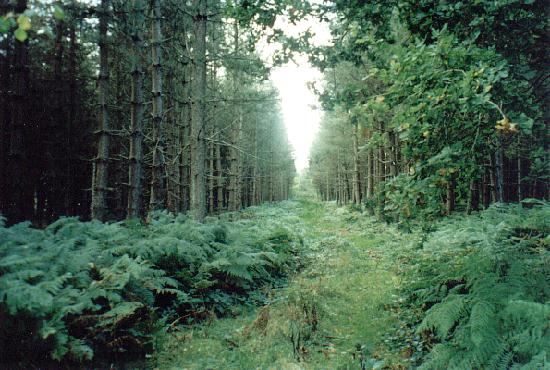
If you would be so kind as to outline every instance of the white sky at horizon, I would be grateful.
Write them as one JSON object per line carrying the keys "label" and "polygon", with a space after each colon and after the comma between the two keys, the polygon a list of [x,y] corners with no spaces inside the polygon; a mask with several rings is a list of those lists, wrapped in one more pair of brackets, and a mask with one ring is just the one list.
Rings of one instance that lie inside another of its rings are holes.
{"label": "white sky at horizon", "polygon": [[[273,68],[270,79],[279,91],[281,100],[281,107],[289,141],[294,149],[295,164],[298,171],[301,172],[308,167],[310,149],[319,128],[323,113],[319,106],[319,102],[316,95],[307,87],[308,83],[317,80],[322,80],[322,73],[316,68],[312,67],[305,55],[297,55],[294,60],[280,67]],[[315,35],[312,40],[315,45],[327,45],[331,39],[328,25],[314,18],[305,19],[294,25],[282,18],[277,20],[275,27],[284,29],[287,35],[296,36],[309,28]],[[264,58],[269,59],[276,49],[277,45],[264,45],[262,52]]]}

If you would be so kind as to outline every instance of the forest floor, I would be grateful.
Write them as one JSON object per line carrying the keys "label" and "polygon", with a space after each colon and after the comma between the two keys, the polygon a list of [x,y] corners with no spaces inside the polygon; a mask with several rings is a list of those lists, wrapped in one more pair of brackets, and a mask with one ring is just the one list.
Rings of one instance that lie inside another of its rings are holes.
{"label": "forest floor", "polygon": [[404,278],[401,273],[407,260],[394,258],[387,250],[393,250],[417,237],[415,234],[403,234],[391,226],[384,225],[361,213],[329,203],[323,203],[304,198],[293,202],[288,212],[295,212],[304,241],[304,249],[300,255],[302,268],[291,277],[287,285],[269,292],[269,303],[265,306],[241,311],[233,317],[213,318],[195,326],[183,326],[170,333],[158,334],[159,349],[150,361],[151,367],[161,369],[366,369],[387,367],[398,368],[400,363],[406,363],[412,352],[401,348],[391,349],[392,339],[399,335],[400,327],[399,290]]}

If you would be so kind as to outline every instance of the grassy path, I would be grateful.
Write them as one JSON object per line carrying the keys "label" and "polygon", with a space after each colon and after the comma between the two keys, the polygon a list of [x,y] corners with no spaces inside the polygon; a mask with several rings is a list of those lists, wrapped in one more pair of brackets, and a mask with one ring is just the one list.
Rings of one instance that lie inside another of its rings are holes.
{"label": "grassy path", "polygon": [[402,241],[399,232],[389,232],[386,227],[355,213],[336,208],[334,205],[301,200],[290,210],[298,216],[305,247],[302,258],[304,268],[292,278],[286,287],[270,292],[271,300],[269,305],[230,318],[216,319],[191,328],[186,328],[161,336],[162,349],[152,360],[152,366],[161,369],[345,369],[378,368],[383,366],[382,358],[388,359],[382,344],[384,335],[392,331],[396,323],[396,316],[388,309],[397,299],[396,293],[400,283],[398,266],[383,251]]}

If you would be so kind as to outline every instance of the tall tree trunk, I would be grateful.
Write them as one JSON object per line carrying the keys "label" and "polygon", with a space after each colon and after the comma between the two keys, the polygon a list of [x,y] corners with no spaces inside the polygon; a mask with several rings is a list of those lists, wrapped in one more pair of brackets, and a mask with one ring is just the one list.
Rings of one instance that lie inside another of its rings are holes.
{"label": "tall tree trunk", "polygon": [[69,41],[68,64],[68,87],[69,91],[68,104],[68,116],[66,128],[66,145],[65,186],[66,189],[65,204],[66,213],[70,215],[76,214],[75,204],[80,202],[79,195],[75,188],[74,173],[74,159],[73,130],[76,120],[76,110],[77,78],[76,74],[77,68],[77,62],[76,58],[77,48],[77,43],[75,22],[73,19],[69,26]]}
{"label": "tall tree trunk", "polygon": [[190,105],[188,101],[184,109],[184,125],[181,130],[183,138],[182,143],[185,150],[182,150],[180,164],[181,164],[182,194],[182,200],[181,211],[186,212],[190,210],[191,206],[191,166],[191,128]]}
{"label": "tall tree trunk", "polygon": [[153,0],[152,7],[152,11],[153,17],[151,31],[152,38],[151,42],[152,52],[152,85],[153,105],[152,112],[153,134],[153,162],[151,188],[149,207],[150,211],[162,209],[165,207],[166,197],[166,177],[165,154],[165,135],[163,122],[164,120],[162,89],[162,38],[161,23],[162,19],[161,8],[161,0]]}
{"label": "tall tree trunk", "polygon": [[[213,140],[209,142],[209,156],[208,161],[209,165],[208,184],[209,194],[208,198],[209,214],[213,214],[215,210],[215,172],[214,174],[215,168],[215,144]],[[210,130],[210,137],[213,137],[214,131],[212,127]]]}
{"label": "tall tree trunk", "polygon": [[331,198],[330,199],[331,194],[330,189],[330,178],[328,170],[327,169],[326,176],[325,191],[325,195],[324,199],[325,201],[329,201]]}
{"label": "tall tree trunk", "polygon": [[470,193],[467,211],[468,215],[469,214],[474,211],[478,211],[479,210],[479,206],[480,188],[479,180],[475,179],[471,179],[470,182]]}
{"label": "tall tree trunk", "polygon": [[342,203],[342,183],[341,174],[340,153],[340,148],[338,148],[337,151],[337,174],[336,179],[337,177],[336,189],[337,197],[336,202],[337,200],[337,205],[341,205]]}
{"label": "tall tree trunk", "polygon": [[447,183],[447,192],[446,201],[447,215],[449,215],[454,211],[455,207],[455,179],[454,175],[451,175]]}
{"label": "tall tree trunk", "polygon": [[491,155],[490,156],[490,165],[489,170],[490,180],[491,202],[497,202],[499,198],[497,197],[499,196],[497,190],[497,177],[496,173],[495,156]]}
{"label": "tall tree trunk", "polygon": [[[236,211],[240,209],[242,204],[241,195],[241,161],[240,154],[238,149],[241,143],[241,137],[243,114],[240,104],[237,104],[236,109],[236,120],[234,120],[231,129],[231,145],[229,149],[230,153],[230,161],[229,194],[229,211]],[[234,29],[234,51],[236,57],[239,52],[239,33],[238,22],[235,20]],[[234,71],[233,78],[233,96],[236,101],[238,96],[239,76],[238,71]]]}
{"label": "tall tree trunk", "polygon": [[253,191],[252,189],[253,197],[253,204],[257,205],[261,203],[261,172],[259,167],[258,154],[259,156],[258,143],[259,129],[257,120],[254,120],[254,153],[253,176]]}
{"label": "tall tree trunk", "polygon": [[206,83],[207,79],[206,46],[207,4],[207,0],[194,0],[194,4],[198,11],[194,18],[195,37],[194,54],[193,62],[194,66],[193,94],[192,115],[192,129],[191,140],[193,144],[192,169],[192,209],[194,216],[198,221],[202,221],[206,214],[206,186],[205,167],[206,147],[205,140],[206,116]]}
{"label": "tall tree trunk", "polygon": [[167,107],[165,120],[166,124],[168,137],[170,141],[167,145],[167,150],[169,154],[169,158],[166,165],[167,169],[167,182],[166,209],[176,214],[181,212],[180,206],[181,194],[181,179],[180,166],[181,157],[179,153],[181,150],[181,130],[176,120],[177,108],[174,99],[174,93],[175,89],[174,84],[176,77],[174,69],[171,65],[166,75],[167,87],[164,89],[168,92],[166,100]]}
{"label": "tall tree trunk", "polygon": [[397,176],[397,160],[396,137],[395,133],[392,129],[389,132],[389,145],[388,149],[389,157],[389,173],[392,178],[396,176]]}
{"label": "tall tree trunk", "polygon": [[[378,183],[385,181],[386,172],[385,169],[385,146],[382,144],[379,145],[378,156]],[[384,124],[381,120],[379,123],[379,131],[380,135],[383,135],[385,131],[384,126]]]}
{"label": "tall tree trunk", "polygon": [[490,174],[490,169],[486,168],[485,167],[484,172],[482,178],[482,201],[484,209],[488,208],[491,202],[491,195],[492,189],[491,180],[492,176]]}
{"label": "tall tree trunk", "polygon": [[[385,146],[380,143],[378,153],[378,181],[377,185],[378,197],[378,216],[380,219],[384,219],[385,197],[385,193],[383,188],[386,177],[386,167],[385,160],[386,162],[385,153]],[[379,129],[380,135],[383,135],[385,131],[384,123],[381,120],[379,123]]]}
{"label": "tall tree trunk", "polygon": [[368,149],[367,160],[367,193],[367,198],[371,201],[374,195],[374,158],[373,149],[371,148],[372,149]]}
{"label": "tall tree trunk", "polygon": [[[215,151],[216,157],[217,185],[217,203],[216,208],[218,212],[222,211],[224,207],[224,201],[223,197],[224,193],[224,182],[225,184],[224,173],[222,163],[221,149],[221,145],[217,142]],[[217,139],[220,141],[219,133]]]}
{"label": "tall tree trunk", "polygon": [[139,218],[141,215],[142,193],[143,165],[143,130],[142,132],[144,106],[143,99],[143,81],[142,58],[141,52],[143,45],[142,31],[144,27],[144,9],[145,5],[143,0],[133,0],[133,12],[134,12],[132,40],[132,49],[133,67],[131,73],[132,77],[131,84],[131,112],[130,133],[131,137],[129,151],[129,186],[127,206],[127,218]]}
{"label": "tall tree trunk", "polygon": [[231,146],[229,147],[230,157],[229,184],[229,211],[236,211],[240,209],[242,204],[241,195],[242,190],[241,187],[241,158],[238,148],[240,146],[242,126],[242,111],[239,109],[237,120],[234,124],[231,131]]}
{"label": "tall tree trunk", "polygon": [[9,147],[9,138],[8,133],[10,132],[11,110],[12,104],[10,88],[10,63],[11,51],[9,38],[5,37],[1,41],[2,56],[0,56],[0,108],[0,214],[7,215],[8,207],[8,203],[10,199],[10,194],[8,194],[8,187],[10,176],[8,175],[9,161],[8,163],[9,155],[8,149]]}
{"label": "tall tree trunk", "polygon": [[522,164],[521,153],[521,135],[518,135],[518,139],[517,160],[517,191],[518,203],[519,201],[520,203],[523,198],[522,185]]}
{"label": "tall tree trunk", "polygon": [[94,163],[94,167],[92,185],[91,218],[105,221],[107,211],[106,196],[107,196],[109,148],[110,142],[108,107],[107,101],[108,97],[109,74],[107,37],[108,27],[108,18],[109,0],[101,0],[101,5],[99,11],[99,37],[100,69],[98,79],[99,113],[99,127],[97,132],[99,136],[97,154]]}
{"label": "tall tree trunk", "polygon": [[503,202],[504,200],[504,155],[502,145],[502,139],[500,139],[500,146],[497,150],[495,154],[495,193],[497,202]]}
{"label": "tall tree trunk", "polygon": [[274,180],[274,152],[272,147],[270,151],[269,170],[269,190],[268,188],[269,194],[269,202],[272,203],[274,202],[274,187],[275,189]]}
{"label": "tall tree trunk", "polygon": [[[55,24],[54,59],[53,68],[53,107],[52,122],[49,135],[51,144],[49,150],[50,154],[48,157],[50,162],[46,170],[50,179],[48,193],[49,212],[47,222],[52,221],[62,215],[67,215],[66,210],[66,199],[68,192],[65,187],[66,181],[64,177],[65,173],[63,165],[66,159],[66,151],[64,135],[66,132],[66,124],[64,95],[65,89],[63,71],[64,44],[65,22],[61,19],[56,19]],[[61,1],[56,1],[57,5],[61,7]]]}
{"label": "tall tree trunk", "polygon": [[375,176],[374,171],[375,167],[374,158],[374,150],[369,147],[367,157],[367,199],[369,200],[368,207],[368,211],[370,215],[374,215],[374,209],[373,205],[374,195],[374,188]]}
{"label": "tall tree trunk", "polygon": [[353,189],[353,184],[351,184],[349,177],[349,172],[350,172],[344,164],[343,168],[345,187],[344,186],[345,192],[345,199],[344,203],[347,204],[351,201],[353,196],[353,192],[352,187]]}
{"label": "tall tree trunk", "polygon": [[[10,139],[8,161],[10,168],[9,175],[11,199],[8,200],[11,206],[7,215],[11,222],[17,222],[31,219],[33,214],[32,199],[32,189],[30,189],[29,179],[26,178],[25,169],[27,165],[25,161],[25,124],[27,112],[29,78],[28,59],[28,40],[23,42],[15,41],[15,61],[13,99],[12,128]],[[27,0],[18,0],[15,9],[16,13],[23,13],[27,7]]]}
{"label": "tall tree trunk", "polygon": [[353,172],[353,178],[354,200],[354,204],[361,204],[361,184],[359,166],[359,160],[358,137],[358,126],[356,123],[353,128],[353,167],[354,165]]}

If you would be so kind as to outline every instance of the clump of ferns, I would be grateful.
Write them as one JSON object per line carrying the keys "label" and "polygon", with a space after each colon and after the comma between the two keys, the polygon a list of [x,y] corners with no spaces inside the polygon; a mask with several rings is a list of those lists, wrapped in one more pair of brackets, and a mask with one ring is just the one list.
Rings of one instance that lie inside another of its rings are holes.
{"label": "clump of ferns", "polygon": [[421,367],[425,369],[454,368],[458,369],[467,368],[501,369],[514,368],[536,369],[550,366],[550,327],[550,269],[549,232],[550,206],[546,205],[530,210],[525,210],[518,206],[507,206],[497,205],[475,217],[456,218],[448,221],[435,232],[428,237],[421,252],[425,257],[419,266],[423,277],[420,289],[415,292],[416,302],[426,309],[422,322],[417,326],[417,331],[432,341],[430,353]]}

